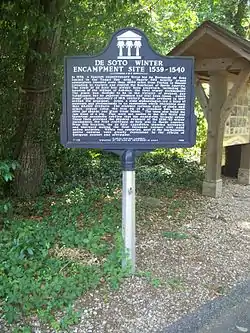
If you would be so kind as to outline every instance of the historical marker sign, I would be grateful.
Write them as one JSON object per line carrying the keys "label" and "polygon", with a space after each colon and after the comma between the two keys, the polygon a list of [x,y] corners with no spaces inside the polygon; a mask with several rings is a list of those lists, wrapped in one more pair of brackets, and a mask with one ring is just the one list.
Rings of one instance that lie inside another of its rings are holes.
{"label": "historical marker sign", "polygon": [[114,34],[109,45],[102,54],[92,57],[83,56],[65,57],[65,78],[63,100],[63,113],[61,119],[61,143],[67,148],[100,148],[122,153],[123,181],[122,210],[122,230],[124,241],[124,246],[128,255],[124,256],[123,265],[130,266],[131,272],[135,272],[135,153],[139,150],[151,150],[158,147],[190,147],[195,144],[194,88],[193,83],[194,60],[190,57],[164,57],[155,53],[150,47],[144,34],[139,29],[129,28],[120,30]]}
{"label": "historical marker sign", "polygon": [[117,150],[131,149],[140,150],[153,149],[159,147],[192,147],[195,143],[194,89],[193,80],[194,61],[192,57],[164,57],[156,53],[151,49],[145,36],[139,29],[129,28],[118,31],[114,34],[109,45],[103,53],[94,57],[82,56],[65,57],[65,76],[63,114],[61,120],[61,141],[67,148],[97,148]]}

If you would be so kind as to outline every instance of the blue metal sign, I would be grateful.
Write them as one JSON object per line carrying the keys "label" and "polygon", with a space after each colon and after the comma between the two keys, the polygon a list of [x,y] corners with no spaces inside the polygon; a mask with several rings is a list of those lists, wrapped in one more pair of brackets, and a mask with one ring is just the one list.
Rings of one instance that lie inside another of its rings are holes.
{"label": "blue metal sign", "polygon": [[196,126],[194,111],[194,61],[192,57],[164,57],[154,52],[149,45],[146,37],[142,31],[134,28],[121,29],[114,34],[109,45],[103,53],[96,56],[71,56],[65,58],[65,75],[63,105],[63,113],[61,117],[61,143],[67,148],[99,148],[113,150],[123,150],[127,149],[142,150],[150,150],[160,147],[190,147],[195,144]]}

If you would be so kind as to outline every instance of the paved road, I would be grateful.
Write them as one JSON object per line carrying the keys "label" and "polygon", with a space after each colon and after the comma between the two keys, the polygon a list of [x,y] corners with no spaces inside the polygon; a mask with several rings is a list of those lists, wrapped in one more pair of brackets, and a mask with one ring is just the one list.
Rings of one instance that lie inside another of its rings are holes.
{"label": "paved road", "polygon": [[206,304],[196,312],[183,318],[177,322],[158,333],[231,333],[250,332],[250,280],[249,280],[235,288],[228,296],[219,298]]}

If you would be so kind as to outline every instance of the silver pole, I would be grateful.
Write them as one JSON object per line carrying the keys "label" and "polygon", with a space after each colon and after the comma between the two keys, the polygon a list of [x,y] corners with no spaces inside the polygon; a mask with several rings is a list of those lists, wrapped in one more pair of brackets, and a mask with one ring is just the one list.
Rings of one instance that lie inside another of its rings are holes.
{"label": "silver pole", "polygon": [[135,251],[135,171],[123,171],[123,178],[122,201],[122,229],[125,249],[127,255],[124,259],[122,264],[123,268],[130,267],[131,274],[135,272],[135,256],[136,258]]}

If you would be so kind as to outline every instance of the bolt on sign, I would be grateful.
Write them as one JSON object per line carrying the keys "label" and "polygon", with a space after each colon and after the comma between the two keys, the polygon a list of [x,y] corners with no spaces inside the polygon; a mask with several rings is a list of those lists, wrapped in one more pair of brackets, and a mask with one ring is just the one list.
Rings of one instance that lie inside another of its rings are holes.
{"label": "bolt on sign", "polygon": [[195,144],[196,130],[196,122],[194,112],[194,59],[190,57],[163,57],[152,50],[144,33],[134,27],[120,30],[114,34],[109,45],[101,54],[94,56],[75,56],[65,57],[65,69],[63,97],[63,112],[61,118],[61,143],[68,148],[96,148],[113,151],[120,155],[123,169],[122,226],[125,253],[123,263],[123,267],[129,267],[132,273],[135,271],[135,157],[142,152],[161,147],[169,148],[190,147]]}
{"label": "bolt on sign", "polygon": [[61,119],[61,141],[64,146],[70,148],[99,148],[115,150],[133,149],[140,150],[149,150],[159,147],[190,147],[195,144],[194,92],[193,75],[194,61],[192,57],[164,57],[154,52],[149,45],[146,37],[139,29],[129,28],[118,31],[114,34],[109,45],[103,53],[95,56],[70,56],[65,58],[65,74],[63,112]]}

